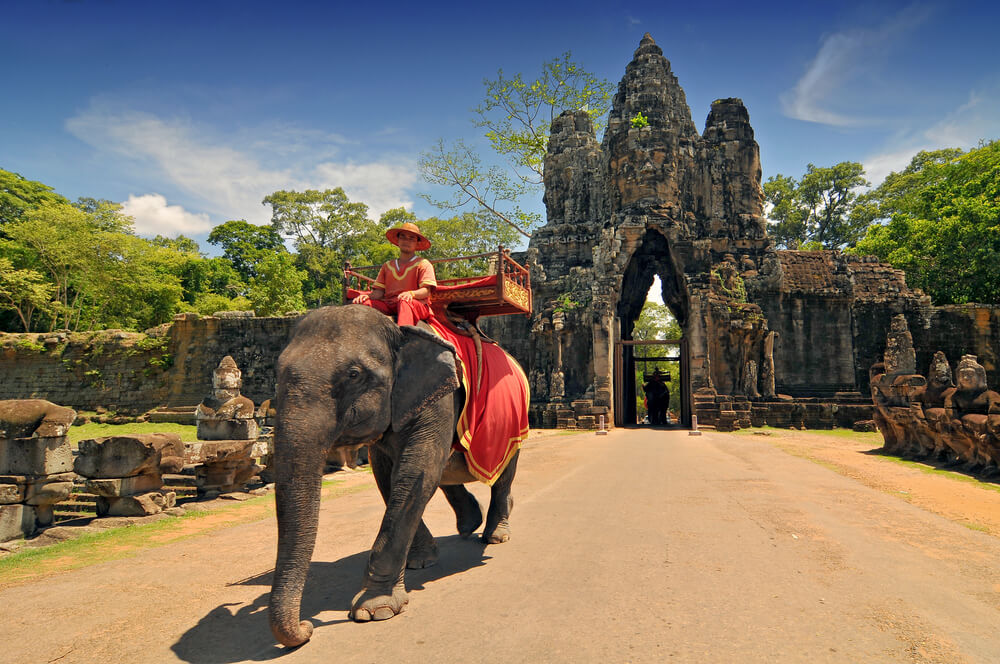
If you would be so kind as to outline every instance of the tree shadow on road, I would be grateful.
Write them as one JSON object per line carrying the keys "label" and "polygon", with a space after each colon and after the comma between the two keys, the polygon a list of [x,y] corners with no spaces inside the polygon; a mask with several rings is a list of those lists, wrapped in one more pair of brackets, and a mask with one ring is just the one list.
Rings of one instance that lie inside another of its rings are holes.
{"label": "tree shadow on road", "polygon": [[[265,586],[269,589],[248,605],[239,602],[221,604],[203,617],[170,648],[181,660],[194,664],[220,664],[245,661],[262,661],[275,659],[295,650],[276,645],[268,623],[267,606],[273,570],[231,585]],[[311,562],[301,606],[301,619],[311,620],[319,635],[322,627],[350,622],[347,616],[351,601],[360,588],[369,555],[366,550],[332,562]],[[436,539],[440,552],[438,563],[430,568],[406,571],[406,587],[409,592],[423,590],[426,584],[485,564],[489,557],[485,553],[486,545],[476,540],[466,540],[454,535]],[[320,620],[314,616],[329,611],[343,612],[342,619]]]}

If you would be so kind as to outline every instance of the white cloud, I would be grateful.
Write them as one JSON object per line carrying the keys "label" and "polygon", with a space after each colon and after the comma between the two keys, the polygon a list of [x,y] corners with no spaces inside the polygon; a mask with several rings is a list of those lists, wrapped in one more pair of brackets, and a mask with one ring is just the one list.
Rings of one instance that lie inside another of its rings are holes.
{"label": "white cloud", "polygon": [[994,111],[1000,104],[1000,84],[989,88],[970,92],[968,100],[933,124],[917,130],[898,134],[880,151],[864,159],[866,174],[873,186],[877,186],[890,172],[902,170],[909,164],[915,154],[922,150],[930,151],[945,148],[960,148],[968,150],[977,146],[980,140],[1000,139],[1000,117]]}
{"label": "white cloud", "polygon": [[[860,28],[833,33],[824,38],[817,53],[802,76],[792,89],[782,94],[780,99],[784,113],[794,119],[836,126],[854,126],[872,123],[871,118],[855,114],[853,110],[880,93],[879,73],[895,42],[929,17],[929,9],[920,5],[911,5],[878,28]],[[853,109],[850,113],[838,109]]]}
{"label": "white cloud", "polygon": [[413,200],[405,194],[417,181],[417,169],[411,160],[396,163],[339,164],[329,162],[318,164],[314,170],[318,188],[342,187],[352,200],[364,202],[369,205],[370,216],[377,217],[389,209],[400,207],[412,208]]}
{"label": "white cloud", "polygon": [[365,163],[337,163],[329,159],[347,140],[336,135],[284,127],[260,129],[256,132],[241,131],[238,136],[228,136],[180,117],[165,118],[146,112],[119,109],[118,105],[97,101],[88,109],[69,119],[65,125],[71,133],[99,150],[113,152],[154,168],[149,189],[160,188],[164,178],[171,186],[193,197],[195,202],[185,202],[188,207],[201,207],[218,221],[241,218],[261,225],[270,221],[270,210],[260,202],[266,195],[281,189],[320,189],[342,187],[351,199],[369,204],[373,217],[392,207],[413,205],[407,191],[418,179],[413,158]]}
{"label": "white cloud", "polygon": [[122,205],[122,211],[134,219],[136,232],[141,235],[149,236],[162,235],[168,237],[175,237],[180,234],[193,235],[208,232],[213,226],[207,214],[192,214],[179,205],[168,205],[165,197],[156,193],[137,196],[131,195]]}

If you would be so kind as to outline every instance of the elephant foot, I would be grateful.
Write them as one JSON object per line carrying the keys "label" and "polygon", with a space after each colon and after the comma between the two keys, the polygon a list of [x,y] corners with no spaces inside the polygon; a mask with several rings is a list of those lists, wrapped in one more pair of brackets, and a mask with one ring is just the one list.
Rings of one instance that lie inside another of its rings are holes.
{"label": "elephant foot", "polygon": [[438,561],[438,548],[432,536],[425,527],[420,527],[415,535],[407,557],[406,567],[409,569],[421,569],[433,566]]}
{"label": "elephant foot", "polygon": [[494,495],[491,503],[481,541],[488,544],[499,544],[510,540],[510,533],[509,517],[513,508],[513,497],[508,493],[506,497]]}
{"label": "elephant foot", "polygon": [[498,544],[506,542],[510,539],[510,534],[511,534],[509,522],[505,519],[498,523],[496,527],[490,532],[484,531],[481,540],[483,543],[490,544]]}
{"label": "elephant foot", "polygon": [[393,617],[404,611],[409,600],[403,583],[399,582],[392,589],[391,594],[365,587],[358,593],[352,601],[352,607],[348,616],[356,622],[363,622],[385,620]]}

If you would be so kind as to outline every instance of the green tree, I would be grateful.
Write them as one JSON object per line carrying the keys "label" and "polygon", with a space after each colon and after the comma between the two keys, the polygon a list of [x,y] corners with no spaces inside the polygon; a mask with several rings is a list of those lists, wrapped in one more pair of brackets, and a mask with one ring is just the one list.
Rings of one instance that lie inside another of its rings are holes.
{"label": "green tree", "polygon": [[4,227],[9,223],[21,218],[25,212],[46,203],[51,204],[69,204],[68,200],[55,192],[51,187],[42,183],[29,180],[17,173],[0,169],[0,237],[4,236]]}
{"label": "green tree", "polygon": [[834,249],[853,245],[865,233],[864,219],[851,214],[859,189],[870,184],[865,180],[863,166],[856,162],[841,162],[831,167],[817,167],[810,163],[801,181],[779,174],[768,179],[763,188],[766,202],[771,205],[768,215],[772,221],[769,233],[779,247],[795,249],[800,248]]}
{"label": "green tree", "polygon": [[173,250],[158,246],[131,233],[131,219],[121,214],[118,206],[102,204],[90,213],[64,203],[43,203],[7,226],[9,239],[4,241],[4,252],[17,270],[32,270],[43,275],[52,288],[53,306],[47,310],[49,328],[91,329],[103,327],[144,328],[169,320],[179,306],[182,290],[176,272],[181,255]]}
{"label": "green tree", "polygon": [[156,235],[150,242],[156,246],[171,249],[181,253],[190,254],[200,256],[200,247],[196,241],[183,235],[179,235],[175,238],[170,238],[160,235]]}
{"label": "green tree", "polygon": [[[668,307],[649,300],[647,300],[633,328],[632,335],[633,340],[657,340],[680,339],[683,334],[679,324]],[[670,378],[666,383],[670,393],[670,402],[669,409],[676,412],[680,406],[680,386],[679,365],[675,362],[656,361],[647,363],[637,363],[635,367],[636,385],[641,387],[645,382],[644,372],[652,372],[657,369],[670,374]],[[637,355],[667,355],[666,346],[646,347],[645,352],[637,352]],[[646,413],[646,408],[643,402],[643,396],[640,389],[637,398],[637,413],[641,419]],[[657,348],[654,352],[649,348]]]}
{"label": "green tree", "polygon": [[873,224],[852,252],[859,254],[873,254],[906,272],[909,286],[923,289],[938,304],[977,302],[1000,303],[1000,142],[992,141],[966,153],[954,149],[918,153],[906,169],[889,175],[881,185],[865,197],[857,214],[869,219],[888,220],[883,224]]}
{"label": "green tree", "polygon": [[51,308],[54,286],[45,280],[44,275],[32,269],[15,269],[11,261],[0,256],[0,309],[7,309],[15,312],[25,332],[32,332],[32,319],[36,310],[48,313]]}
{"label": "green tree", "polygon": [[306,273],[295,268],[293,257],[286,252],[273,252],[263,257],[256,268],[258,276],[251,281],[250,286],[249,299],[257,315],[262,316],[277,315],[292,311],[302,311],[305,307],[302,286]]}
{"label": "green tree", "polygon": [[530,228],[540,222],[540,215],[523,210],[520,203],[526,196],[537,195],[542,185],[545,158],[552,121],[563,110],[585,109],[592,116],[599,131],[609,107],[613,86],[605,80],[596,78],[571,59],[570,52],[542,64],[542,73],[533,81],[526,81],[520,73],[508,78],[501,69],[496,78],[484,80],[485,94],[483,102],[473,110],[475,126],[485,130],[485,136],[494,153],[507,162],[507,167],[487,166],[476,151],[460,140],[448,146],[442,139],[420,159],[419,167],[426,182],[453,190],[451,198],[437,199],[425,195],[428,201],[442,209],[459,210],[471,205],[494,216],[526,236]]}
{"label": "green tree", "polygon": [[267,196],[263,202],[272,206],[272,226],[280,235],[293,241],[297,252],[296,267],[306,272],[307,276],[303,289],[306,304],[311,307],[331,302],[339,302],[341,298],[343,268],[344,262],[349,260],[356,265],[367,265],[375,262],[374,250],[386,243],[383,226],[368,218],[368,207],[363,203],[350,201],[342,188],[322,191],[308,190],[303,192],[279,191]]}
{"label": "green tree", "polygon": [[276,252],[287,252],[280,231],[274,226],[261,226],[242,220],[231,220],[214,227],[208,237],[209,243],[221,247],[225,258],[231,263],[244,282],[248,283],[259,276],[255,266],[267,255]]}

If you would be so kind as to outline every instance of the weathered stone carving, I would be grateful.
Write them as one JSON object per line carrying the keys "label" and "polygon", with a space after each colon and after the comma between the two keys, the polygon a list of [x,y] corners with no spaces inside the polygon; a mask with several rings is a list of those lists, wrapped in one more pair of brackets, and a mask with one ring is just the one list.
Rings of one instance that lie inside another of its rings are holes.
{"label": "weathered stone carving", "polygon": [[76,473],[88,479],[85,484],[86,491],[97,496],[96,505],[97,516],[143,516],[156,514],[175,505],[176,499],[175,492],[163,489],[163,473],[178,473],[185,465],[185,447],[178,434],[152,433],[104,437],[80,441],[74,467]]}
{"label": "weathered stone carving", "polygon": [[199,493],[228,492],[238,489],[263,468],[255,463],[255,442],[259,433],[257,418],[261,417],[266,420],[271,409],[269,402],[258,411],[251,400],[240,395],[241,373],[233,358],[227,355],[220,362],[213,374],[213,393],[199,405],[196,414],[198,425],[197,433],[200,443],[188,447],[189,462],[197,463],[196,476]]}
{"label": "weathered stone carving", "polygon": [[51,525],[54,518],[54,505],[68,498],[73,486],[73,463],[72,450],[66,435],[77,415],[73,410],[39,399],[0,401],[0,542],[33,534],[37,528]]}
{"label": "weathered stone carving", "polygon": [[958,365],[954,385],[951,369],[943,353],[936,352],[928,369],[929,380],[910,372],[915,365],[912,341],[904,316],[898,314],[893,320],[888,337],[884,362],[873,365],[871,382],[873,399],[876,405],[875,422],[884,437],[884,448],[887,452],[904,456],[949,461],[953,464],[964,463],[967,469],[990,475],[997,473],[1000,462],[1000,394],[988,389],[985,370],[974,355],[964,355]]}
{"label": "weathered stone carving", "polygon": [[256,410],[253,402],[240,394],[241,380],[241,372],[232,357],[226,355],[220,362],[213,374],[213,393],[204,399],[196,410],[197,428],[197,436],[199,440],[242,440],[255,439],[259,432],[255,414]]}

